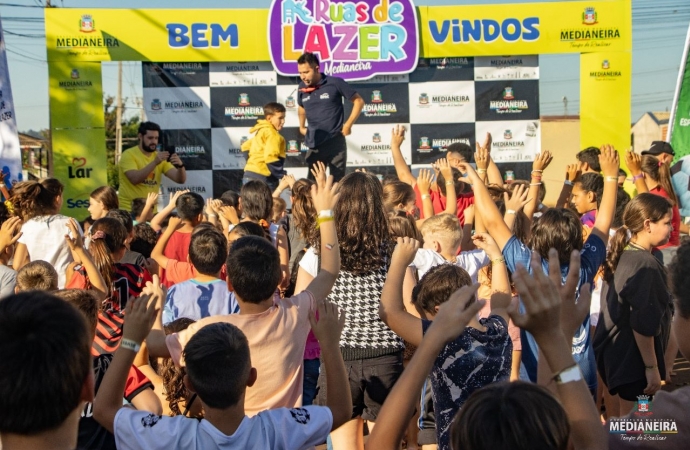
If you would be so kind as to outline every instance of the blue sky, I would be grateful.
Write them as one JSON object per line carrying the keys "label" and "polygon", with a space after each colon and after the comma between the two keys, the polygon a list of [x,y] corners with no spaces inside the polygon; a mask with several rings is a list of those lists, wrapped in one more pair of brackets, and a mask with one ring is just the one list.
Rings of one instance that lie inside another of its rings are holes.
{"label": "blue sky", "polygon": [[[686,34],[690,20],[690,0],[633,0],[633,54],[632,121],[636,121],[645,111],[663,111],[670,109]],[[43,17],[42,0],[0,0],[0,9],[8,52],[8,61],[19,130],[48,128],[48,75],[45,46]],[[564,114],[563,96],[568,98],[568,114],[579,113],[579,55],[541,55],[540,103],[542,115]],[[52,4],[62,7],[85,8],[186,8],[190,2],[179,0],[148,0],[144,2],[131,0],[52,0]],[[140,64],[124,63],[123,94],[127,99],[127,115],[140,113],[135,99],[141,96],[141,83]],[[519,1],[503,0],[415,0],[416,5],[510,4],[518,8]],[[194,0],[194,8],[242,8],[248,5],[247,0]],[[105,94],[115,94],[117,87],[117,63],[103,63],[103,82]],[[268,8],[271,0],[252,0],[251,8]],[[25,5],[19,7],[9,5]]]}

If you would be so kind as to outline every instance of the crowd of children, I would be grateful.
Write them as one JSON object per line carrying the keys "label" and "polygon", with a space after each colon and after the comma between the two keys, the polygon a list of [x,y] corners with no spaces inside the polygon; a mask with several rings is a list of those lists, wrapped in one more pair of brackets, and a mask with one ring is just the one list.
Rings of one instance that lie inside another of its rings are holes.
{"label": "crowd of children", "polygon": [[[621,439],[621,422],[645,419],[642,401],[667,428],[663,448],[686,448],[690,424],[685,413],[690,387],[660,394],[662,383],[670,380],[677,348],[690,357],[690,290],[686,288],[690,259],[690,243],[681,243],[678,200],[673,192],[667,158],[625,153],[633,198],[619,185],[620,157],[612,146],[585,149],[568,169],[556,208],[544,207],[544,177],[553,157],[548,151],[536,156],[529,179],[505,184],[491,156],[491,135],[473,151],[466,144],[450,144],[446,156],[414,177],[401,155],[405,128],[394,127],[390,144],[397,177],[381,181],[367,171],[354,171],[335,184],[320,162],[311,168],[314,181],[284,174],[285,142],[280,135],[286,108],[271,102],[242,150],[249,153],[242,189],[211,199],[180,190],[156,214],[157,193],[131,200],[131,210],[121,210],[116,191],[106,186],[91,192],[88,220],[81,223],[60,214],[63,185],[54,178],[16,183],[0,208],[0,434],[2,448],[107,449],[303,449],[328,443],[334,450],[369,449],[553,449],[656,448],[646,440]],[[289,188],[290,204],[279,195]]]}

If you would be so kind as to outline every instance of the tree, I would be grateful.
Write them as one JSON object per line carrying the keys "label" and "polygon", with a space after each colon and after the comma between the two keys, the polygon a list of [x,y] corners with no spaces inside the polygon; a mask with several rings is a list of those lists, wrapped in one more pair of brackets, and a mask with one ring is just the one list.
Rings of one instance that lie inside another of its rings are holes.
{"label": "tree", "polygon": [[[119,189],[119,183],[118,168],[115,162],[116,124],[116,110],[115,97],[111,96],[106,96],[104,100],[104,117],[106,137],[107,162],[108,174],[108,184],[115,189]],[[123,149],[135,145],[138,139],[137,134],[140,121],[138,114],[128,118],[122,118],[122,133]],[[123,99],[123,105],[127,100]]]}

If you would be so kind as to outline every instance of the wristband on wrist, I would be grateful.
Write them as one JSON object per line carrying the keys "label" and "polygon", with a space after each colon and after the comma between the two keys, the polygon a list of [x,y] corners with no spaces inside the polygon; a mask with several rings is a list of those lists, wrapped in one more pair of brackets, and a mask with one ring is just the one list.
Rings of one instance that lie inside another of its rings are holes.
{"label": "wristband on wrist", "polygon": [[505,259],[503,258],[498,258],[491,260],[492,267],[494,265],[500,264],[504,264],[505,263]]}
{"label": "wristband on wrist", "polygon": [[539,186],[543,184],[541,182],[537,182],[535,183],[530,183],[530,186]]}
{"label": "wristband on wrist", "polygon": [[478,169],[476,170],[477,174],[483,174],[487,172],[487,170],[485,169]]}
{"label": "wristband on wrist", "polygon": [[558,373],[554,374],[553,379],[557,384],[563,384],[572,382],[576,382],[582,380],[582,375],[578,364],[574,364]]}
{"label": "wristband on wrist", "polygon": [[506,212],[506,214],[516,214],[517,212],[515,210],[511,209],[507,209]]}
{"label": "wristband on wrist", "polygon": [[644,175],[641,173],[637,175],[635,175],[632,177],[632,181],[633,183],[640,179],[644,178]]}
{"label": "wristband on wrist", "polygon": [[564,179],[564,184],[569,186],[573,186],[575,184],[571,181],[566,179],[565,181]]}
{"label": "wristband on wrist", "polygon": [[614,182],[618,183],[618,177],[611,176],[607,176],[606,178],[605,176],[605,182]]}
{"label": "wristband on wrist", "polygon": [[323,218],[328,217],[333,218],[333,211],[329,209],[330,210],[323,210],[319,211],[319,218]]}
{"label": "wristband on wrist", "polygon": [[422,194],[421,196],[422,200],[426,199],[430,199],[432,197],[428,194]]}
{"label": "wristband on wrist", "polygon": [[446,181],[445,184],[447,186],[453,186],[454,184],[454,182],[452,181]]}
{"label": "wristband on wrist", "polygon": [[649,366],[650,365],[645,365],[645,369],[648,370],[654,370],[658,368],[658,366],[657,365],[653,365]]}
{"label": "wristband on wrist", "polygon": [[540,169],[533,169],[531,172],[531,173],[535,173],[536,172],[541,174],[544,171]]}
{"label": "wristband on wrist", "polygon": [[130,339],[121,339],[120,343],[120,347],[125,349],[130,350],[136,353],[141,349],[141,345],[138,343]]}
{"label": "wristband on wrist", "polygon": [[322,223],[334,221],[334,217],[330,216],[331,217],[318,217],[317,219],[316,228],[319,229]]}

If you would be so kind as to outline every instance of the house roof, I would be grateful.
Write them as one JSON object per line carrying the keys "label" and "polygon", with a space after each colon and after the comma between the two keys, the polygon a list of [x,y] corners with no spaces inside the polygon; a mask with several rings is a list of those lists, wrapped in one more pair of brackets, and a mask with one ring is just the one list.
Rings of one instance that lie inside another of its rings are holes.
{"label": "house roof", "polygon": [[19,137],[20,147],[23,148],[41,148],[45,142],[45,140],[41,139],[22,133],[18,133]]}

